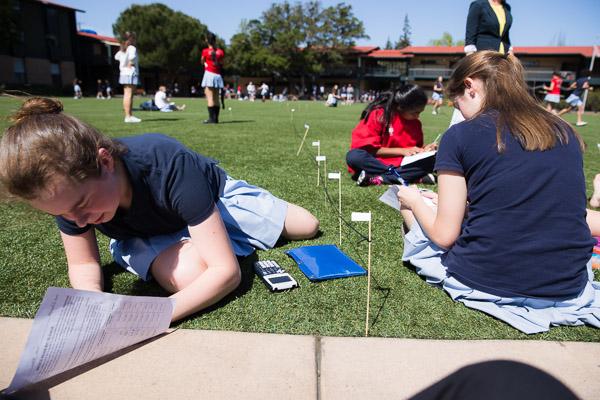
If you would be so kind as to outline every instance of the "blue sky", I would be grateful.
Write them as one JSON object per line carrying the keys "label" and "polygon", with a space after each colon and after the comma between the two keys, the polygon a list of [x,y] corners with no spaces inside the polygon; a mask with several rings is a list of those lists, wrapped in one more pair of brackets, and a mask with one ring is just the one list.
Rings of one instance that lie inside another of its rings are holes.
{"label": "blue sky", "polygon": [[[383,47],[388,37],[393,41],[397,40],[401,33],[405,14],[408,14],[412,30],[412,40],[414,45],[427,45],[431,39],[440,38],[445,31],[450,32],[455,39],[464,39],[465,22],[470,0],[357,0],[344,2],[352,5],[354,14],[363,21],[366,32],[371,38],[358,41],[358,45],[375,45]],[[600,44],[600,0],[511,0],[514,21],[511,35],[512,45],[537,46],[555,45],[560,42],[571,46]],[[279,2],[272,0],[174,0],[162,2],[172,8],[195,17],[228,42],[233,34],[237,32],[241,20],[257,18],[274,2]],[[156,1],[139,0],[134,2],[119,0],[55,0],[59,3],[87,11],[77,15],[80,28],[87,28],[95,30],[100,34],[112,36],[112,24],[121,12],[132,4],[148,4]],[[342,2],[323,0],[322,5],[329,6]]]}

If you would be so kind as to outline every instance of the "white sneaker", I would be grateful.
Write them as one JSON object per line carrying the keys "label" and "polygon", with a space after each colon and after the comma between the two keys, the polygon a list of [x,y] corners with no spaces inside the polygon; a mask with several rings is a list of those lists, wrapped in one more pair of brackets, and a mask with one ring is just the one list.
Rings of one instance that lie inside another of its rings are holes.
{"label": "white sneaker", "polygon": [[576,126],[583,126],[587,125],[587,122],[583,122],[584,121],[580,122],[578,122],[577,121]]}
{"label": "white sneaker", "polygon": [[434,109],[434,111],[432,111],[432,115],[437,115],[437,113]]}
{"label": "white sneaker", "polygon": [[127,123],[138,123],[142,121],[141,119],[134,116],[128,116],[130,117],[125,117],[124,122]]}

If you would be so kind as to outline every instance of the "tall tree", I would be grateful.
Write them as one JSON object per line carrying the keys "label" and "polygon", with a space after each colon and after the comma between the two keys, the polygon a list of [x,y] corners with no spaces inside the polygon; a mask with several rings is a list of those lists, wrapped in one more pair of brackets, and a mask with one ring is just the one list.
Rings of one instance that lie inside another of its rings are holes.
{"label": "tall tree", "polygon": [[433,39],[429,41],[429,44],[433,46],[464,46],[464,40],[459,40],[455,42],[453,36],[448,32],[444,32],[441,38],[437,39]]}
{"label": "tall tree", "polygon": [[[147,5],[133,5],[121,13],[113,26],[114,36],[121,37],[125,31],[136,31],[140,66],[149,68],[154,67],[164,68],[172,79],[179,72],[198,67],[202,48],[206,46],[206,39],[207,27],[198,20],[180,12],[176,12],[163,4],[156,3]],[[220,40],[221,46],[224,41]]]}
{"label": "tall tree", "polygon": [[344,53],[355,44],[355,39],[368,37],[364,32],[363,23],[352,14],[352,6],[341,3],[333,7],[323,8],[319,1],[292,4],[287,1],[273,5],[262,14],[259,20],[243,21],[238,32],[232,37],[229,51],[232,69],[241,74],[258,75],[266,74],[277,76],[306,76],[320,73],[327,67],[341,63]]}
{"label": "tall tree", "polygon": [[385,47],[386,50],[390,50],[393,49],[393,45],[389,37],[388,37],[386,42]]}
{"label": "tall tree", "polygon": [[399,41],[396,43],[395,48],[397,49],[401,49],[403,48],[411,45],[411,39],[410,37],[412,32],[408,16],[408,14],[405,14],[404,22],[402,30],[402,34],[400,37]]}

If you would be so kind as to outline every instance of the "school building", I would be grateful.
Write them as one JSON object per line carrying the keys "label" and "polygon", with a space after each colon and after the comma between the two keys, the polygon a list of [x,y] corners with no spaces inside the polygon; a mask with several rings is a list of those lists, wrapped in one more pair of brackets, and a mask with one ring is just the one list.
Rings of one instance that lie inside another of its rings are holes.
{"label": "school building", "polygon": [[[386,89],[400,82],[409,81],[430,89],[438,76],[448,79],[455,65],[464,55],[463,46],[411,46],[398,50],[389,50],[366,46],[356,46],[347,54],[345,71],[352,71],[352,76],[326,71],[319,79],[327,85],[351,83],[362,91]],[[538,88],[545,83],[549,82],[553,71],[560,71],[568,80],[572,80],[581,70],[589,69],[594,50],[593,46],[519,46],[514,48],[514,52],[525,68],[527,82],[532,89]],[[594,63],[591,85],[600,85],[600,60]],[[600,56],[600,48],[595,56]]]}

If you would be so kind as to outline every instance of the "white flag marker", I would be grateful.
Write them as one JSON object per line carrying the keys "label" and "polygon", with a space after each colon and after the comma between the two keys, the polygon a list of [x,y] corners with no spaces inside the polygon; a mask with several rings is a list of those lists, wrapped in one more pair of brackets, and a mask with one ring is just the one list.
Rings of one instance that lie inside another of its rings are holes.
{"label": "white flag marker", "polygon": [[[302,140],[296,155],[298,156],[302,148],[306,138],[310,128],[311,127],[307,124],[304,125],[305,129],[305,132],[303,136]],[[293,112],[294,110],[295,109],[290,110]]]}
{"label": "white flag marker", "polygon": [[339,172],[331,172],[333,173],[328,173],[328,179],[334,180],[338,180],[338,211],[339,233],[339,243],[341,249],[342,243],[342,213],[341,190],[341,173]]}
{"label": "white flag marker", "polygon": [[371,212],[352,212],[351,216],[351,220],[355,222],[368,222],[368,243],[367,274],[368,278],[367,289],[366,314],[365,327],[365,337],[368,336],[369,326],[370,299],[371,273]]}

